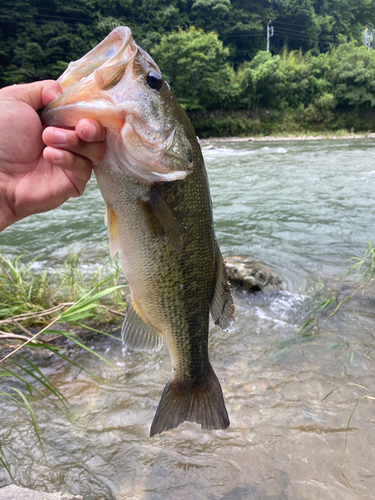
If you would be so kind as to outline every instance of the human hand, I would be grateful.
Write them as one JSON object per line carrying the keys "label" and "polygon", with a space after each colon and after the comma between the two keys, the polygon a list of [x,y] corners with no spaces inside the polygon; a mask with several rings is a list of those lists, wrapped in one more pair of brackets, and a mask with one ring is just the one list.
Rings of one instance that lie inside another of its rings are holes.
{"label": "human hand", "polygon": [[36,112],[62,93],[60,85],[56,82],[51,80],[7,87],[0,89],[0,231],[11,224],[29,215],[47,211],[57,207],[71,197],[78,197],[83,193],[86,183],[90,178],[93,165],[99,164],[105,153],[105,146],[103,142],[105,135],[104,129],[95,121],[86,119],[80,120],[74,131],[48,127],[44,128]]}

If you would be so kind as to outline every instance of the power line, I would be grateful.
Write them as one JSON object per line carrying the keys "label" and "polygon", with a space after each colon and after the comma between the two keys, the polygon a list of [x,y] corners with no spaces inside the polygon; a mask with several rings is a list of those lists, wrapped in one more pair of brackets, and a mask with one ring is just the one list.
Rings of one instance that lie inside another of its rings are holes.
{"label": "power line", "polygon": [[235,31],[233,34],[233,32],[226,35],[221,35],[224,37],[232,37],[251,36],[264,36],[264,30],[262,31],[258,31],[240,32],[236,33]]}
{"label": "power line", "polygon": [[[12,13],[17,13],[24,17],[18,21],[11,19],[6,16],[0,14],[0,23],[8,23],[21,25],[25,22],[33,21],[36,25],[40,27],[52,20],[54,21],[59,20],[67,24],[72,27],[78,23],[89,25],[96,21],[93,19],[87,19],[90,13],[85,13],[83,14],[86,18],[70,17],[61,12],[61,15],[34,13],[26,13],[27,18],[25,20],[25,13],[14,11]],[[294,23],[289,23],[280,21],[276,21],[274,26],[270,27],[270,36],[285,37],[303,42],[307,42],[311,41],[311,37],[297,29],[289,28],[284,26],[305,27],[305,26]],[[240,37],[260,37],[264,36],[265,28],[261,30],[254,30],[233,32],[220,35],[224,38]],[[318,35],[318,39],[322,41],[330,41],[333,35]],[[169,29],[177,28],[180,26],[175,25],[171,26],[164,26],[164,28]],[[145,20],[137,19],[141,22],[146,22],[149,20],[143,19]],[[50,10],[46,8],[40,8],[40,10]],[[284,25],[279,27],[279,24]]]}
{"label": "power line", "polygon": [[[274,27],[273,36],[282,37],[287,37],[293,39],[304,41],[309,41],[314,37],[300,31],[286,28],[279,27],[275,25]],[[252,31],[232,32],[221,36],[226,37],[243,37],[264,36],[265,29],[257,31]],[[316,37],[324,42],[324,40],[328,41],[335,37],[335,35],[320,34]]]}
{"label": "power line", "polygon": [[274,22],[277,24],[282,24],[292,26],[296,26],[304,28],[308,27],[306,25],[306,24],[289,23],[277,20],[277,21]]}

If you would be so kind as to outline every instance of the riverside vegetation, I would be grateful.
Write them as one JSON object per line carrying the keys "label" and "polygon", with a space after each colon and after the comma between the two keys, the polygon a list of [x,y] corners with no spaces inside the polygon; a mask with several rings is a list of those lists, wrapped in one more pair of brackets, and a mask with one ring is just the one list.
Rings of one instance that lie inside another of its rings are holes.
{"label": "riverside vegetation", "polygon": [[[365,27],[371,28],[375,22],[375,0],[329,2],[276,0],[266,5],[259,0],[173,0],[148,2],[88,0],[47,2],[43,0],[4,0],[0,8],[0,86],[59,76],[70,61],[80,57],[96,44],[116,26],[125,25],[130,27],[137,42],[154,57],[192,121],[197,133],[200,137],[333,131],[339,130],[370,131],[375,129],[374,97],[375,77],[375,51],[362,45]],[[270,51],[266,53],[266,25],[271,18],[274,29]]]}
{"label": "riverside vegetation", "polygon": [[[21,257],[10,259],[0,255],[0,358],[0,400],[6,400],[23,407],[29,412],[33,427],[43,452],[43,446],[38,430],[36,417],[31,402],[38,399],[41,405],[45,397],[60,409],[69,420],[69,402],[58,389],[31,360],[27,353],[27,349],[47,350],[58,356],[67,363],[72,363],[95,378],[96,376],[83,367],[70,360],[67,351],[68,346],[75,345],[89,352],[104,362],[111,363],[88,347],[82,337],[82,332],[91,332],[114,337],[108,332],[110,324],[122,321],[125,307],[123,285],[119,284],[120,276],[120,269],[116,261],[99,266],[94,274],[82,273],[81,268],[80,254],[73,254],[68,256],[58,268],[58,272],[50,272],[45,269],[41,273],[31,269],[32,263],[24,264]],[[9,467],[0,443],[0,462],[6,469],[12,479]]]}

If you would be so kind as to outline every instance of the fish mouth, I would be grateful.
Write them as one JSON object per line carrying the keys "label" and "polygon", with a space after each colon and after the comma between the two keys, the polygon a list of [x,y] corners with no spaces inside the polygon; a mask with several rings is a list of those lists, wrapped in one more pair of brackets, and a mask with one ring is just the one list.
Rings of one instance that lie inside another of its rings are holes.
{"label": "fish mouth", "polygon": [[166,83],[160,93],[150,89],[146,82],[148,73],[152,70],[162,73],[150,56],[134,43],[129,27],[117,27],[102,42],[80,59],[70,63],[67,69],[57,80],[63,89],[64,93],[45,107],[41,114],[43,124],[61,127],[75,127],[80,119],[89,118],[97,121],[107,129],[107,152],[112,154],[121,169],[133,179],[148,182],[182,180],[192,169],[193,156],[189,141],[181,124],[162,108],[164,104],[175,98]]}
{"label": "fish mouth", "polygon": [[136,55],[136,45],[132,38],[130,29],[126,27],[119,27],[114,30],[100,43],[79,60],[71,62],[65,72],[57,79],[63,90],[63,94],[47,105],[41,113],[41,120],[47,125],[74,127],[80,118],[91,118],[100,122],[104,127],[111,128],[118,127],[122,124],[113,108],[116,103],[115,97],[105,91],[114,87],[124,75],[127,67]]}

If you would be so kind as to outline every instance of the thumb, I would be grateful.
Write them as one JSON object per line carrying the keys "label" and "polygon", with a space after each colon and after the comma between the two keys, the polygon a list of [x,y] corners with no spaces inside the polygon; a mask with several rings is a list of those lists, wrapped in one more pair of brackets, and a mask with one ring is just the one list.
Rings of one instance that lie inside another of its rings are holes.
{"label": "thumb", "polygon": [[8,92],[12,97],[29,105],[34,109],[37,110],[45,106],[54,99],[62,94],[62,89],[59,83],[53,80],[45,80],[43,81],[39,81],[27,84],[15,85],[7,88]]}

